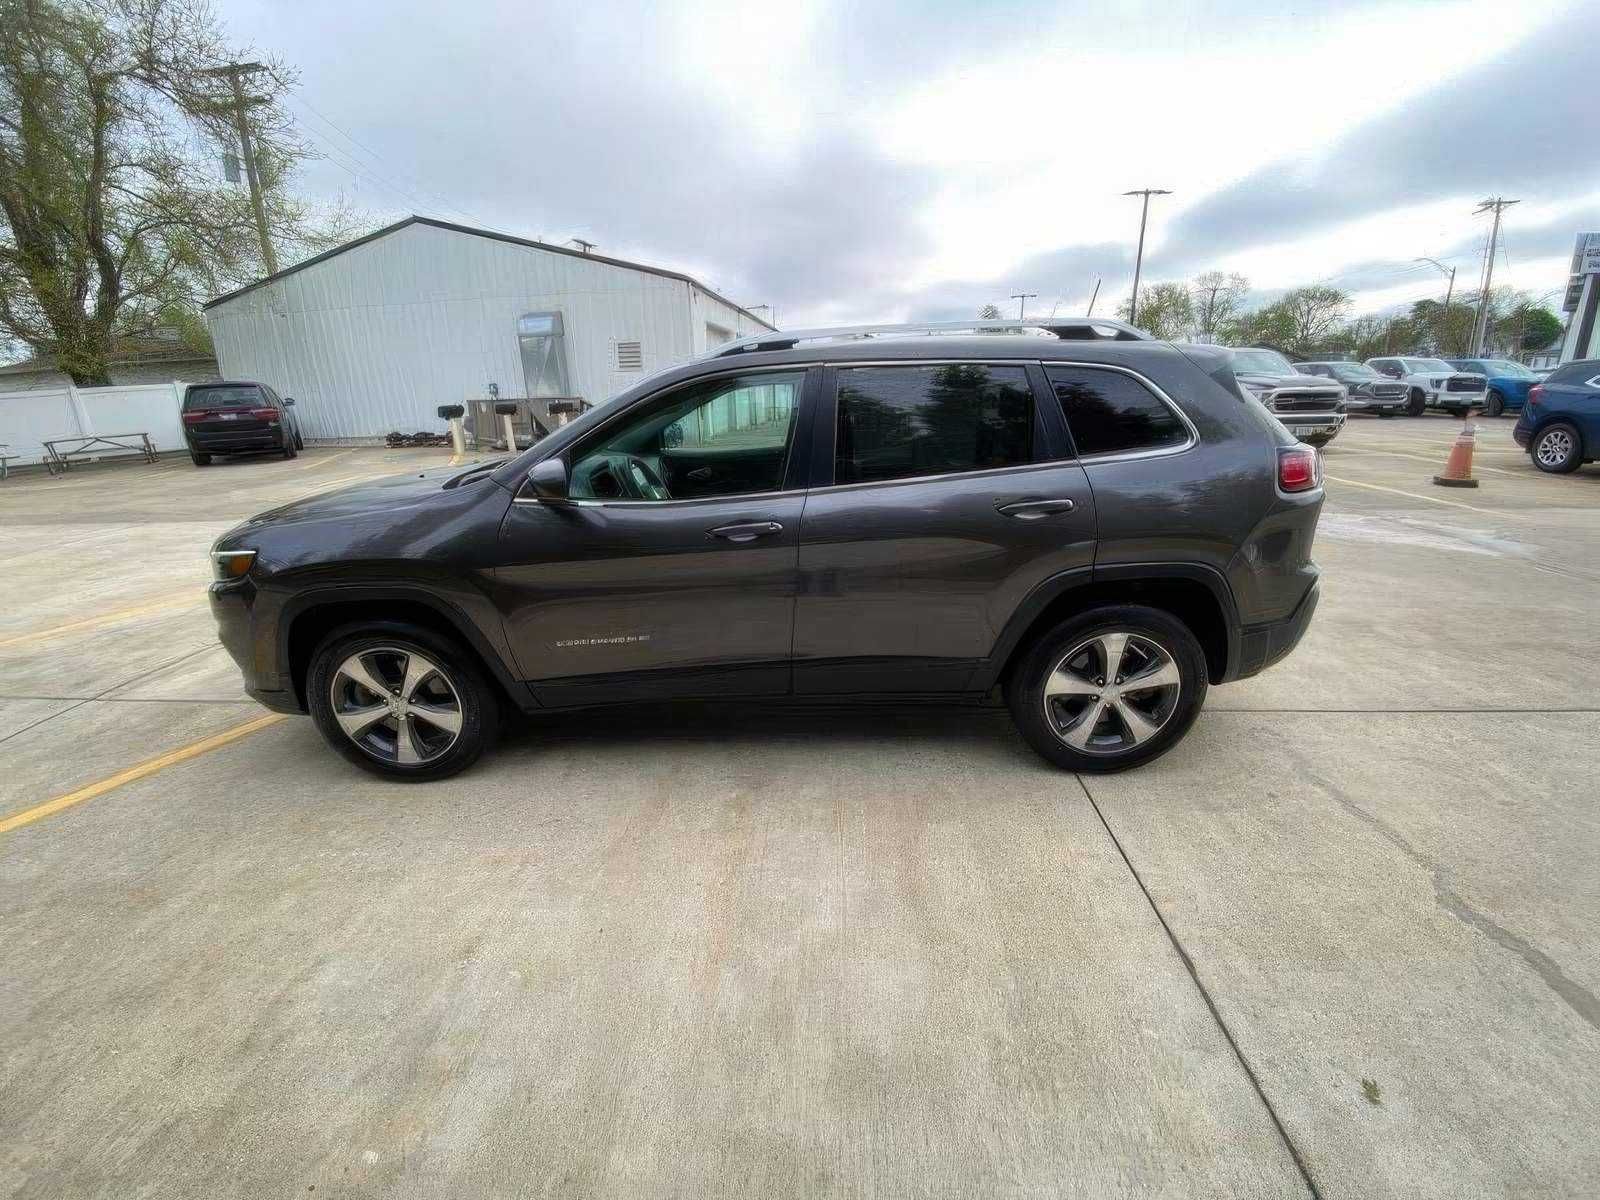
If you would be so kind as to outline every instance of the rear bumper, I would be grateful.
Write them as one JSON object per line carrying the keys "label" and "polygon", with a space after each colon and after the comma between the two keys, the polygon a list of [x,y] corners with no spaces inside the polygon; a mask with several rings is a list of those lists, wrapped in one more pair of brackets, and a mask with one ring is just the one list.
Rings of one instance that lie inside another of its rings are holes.
{"label": "rear bumper", "polygon": [[281,425],[270,429],[249,431],[187,432],[187,441],[192,451],[206,453],[250,452],[285,448],[289,435],[285,427]]}
{"label": "rear bumper", "polygon": [[1296,647],[1309,625],[1319,600],[1320,593],[1319,584],[1313,583],[1292,614],[1282,621],[1247,626],[1241,631],[1240,648],[1240,669],[1233,679],[1242,679],[1252,676],[1282,660]]}

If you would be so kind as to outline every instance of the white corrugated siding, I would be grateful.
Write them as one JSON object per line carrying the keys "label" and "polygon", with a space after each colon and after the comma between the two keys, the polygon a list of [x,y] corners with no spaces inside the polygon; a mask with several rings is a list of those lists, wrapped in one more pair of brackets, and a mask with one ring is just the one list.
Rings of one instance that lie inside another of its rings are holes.
{"label": "white corrugated siding", "polygon": [[[486,395],[489,381],[497,382],[502,396],[522,395],[524,383],[516,326],[519,315],[555,309],[563,313],[568,369],[573,391],[591,403],[601,402],[649,373],[703,351],[707,322],[748,334],[760,327],[689,283],[619,266],[415,223],[206,310],[223,377],[261,380],[294,399],[307,437],[366,439],[394,430],[443,429],[436,407]],[[638,372],[616,372],[614,343],[640,341],[644,367]]]}

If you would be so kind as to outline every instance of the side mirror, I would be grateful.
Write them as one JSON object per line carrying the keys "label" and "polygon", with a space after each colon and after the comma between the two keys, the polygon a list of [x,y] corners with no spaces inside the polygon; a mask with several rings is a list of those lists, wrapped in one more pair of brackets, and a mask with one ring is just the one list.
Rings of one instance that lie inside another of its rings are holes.
{"label": "side mirror", "polygon": [[284,397],[282,401],[284,408],[293,407],[295,404],[295,400],[291,397]]}
{"label": "side mirror", "polygon": [[536,497],[542,500],[560,502],[569,499],[569,477],[565,461],[560,455],[540,461],[528,471],[527,479]]}

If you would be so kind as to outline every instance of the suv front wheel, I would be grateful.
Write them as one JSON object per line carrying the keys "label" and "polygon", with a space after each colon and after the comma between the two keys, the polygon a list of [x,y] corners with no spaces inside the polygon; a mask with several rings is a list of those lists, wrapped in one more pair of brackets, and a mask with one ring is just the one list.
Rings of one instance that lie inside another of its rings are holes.
{"label": "suv front wheel", "polygon": [[1205,655],[1188,626],[1163,610],[1136,605],[1094,609],[1067,620],[1044,635],[1031,648],[1010,681],[1006,696],[1015,722],[1027,741],[1045,758],[1068,770],[1096,773],[1115,772],[1153,760],[1181,740],[1202,707],[1208,683]]}
{"label": "suv front wheel", "polygon": [[326,740],[348,760],[386,778],[413,781],[435,780],[451,776],[471,765],[492,743],[498,729],[499,713],[496,693],[467,650],[418,626],[384,623],[342,630],[330,635],[314,653],[307,679],[307,702],[313,719]]}

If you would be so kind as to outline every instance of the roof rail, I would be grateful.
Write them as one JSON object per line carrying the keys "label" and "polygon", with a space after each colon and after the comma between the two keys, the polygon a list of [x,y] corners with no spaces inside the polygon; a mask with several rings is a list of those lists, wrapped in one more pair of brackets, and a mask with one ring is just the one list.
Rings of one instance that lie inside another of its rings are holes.
{"label": "roof rail", "polygon": [[995,334],[1034,333],[1049,334],[1063,340],[1153,340],[1150,334],[1123,321],[1110,318],[1068,318],[1064,317],[1021,320],[980,320],[971,321],[843,326],[811,329],[768,331],[716,346],[705,357],[717,357],[770,350],[790,349],[802,342],[839,341],[958,334]]}

